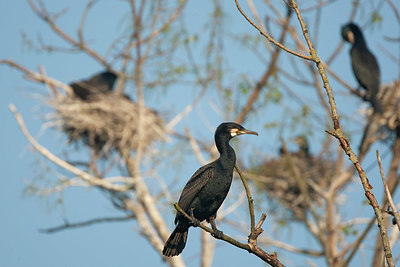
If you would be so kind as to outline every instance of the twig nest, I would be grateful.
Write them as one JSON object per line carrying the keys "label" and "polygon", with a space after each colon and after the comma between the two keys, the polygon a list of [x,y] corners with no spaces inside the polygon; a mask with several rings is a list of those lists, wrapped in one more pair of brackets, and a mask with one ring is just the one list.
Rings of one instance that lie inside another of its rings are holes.
{"label": "twig nest", "polygon": [[[302,153],[290,153],[285,151],[279,158],[265,160],[265,161],[253,170],[256,184],[261,192],[266,192],[268,198],[281,204],[289,211],[289,215],[292,215],[290,219],[300,219],[305,217],[309,205],[321,205],[322,198],[318,191],[322,191],[328,187],[336,174],[335,166],[334,162]],[[284,213],[280,207],[279,212],[281,216],[287,216]]]}
{"label": "twig nest", "polygon": [[68,134],[70,141],[82,141],[87,145],[99,151],[108,152],[112,147],[120,151],[127,150],[137,150],[139,146],[146,149],[153,141],[163,139],[165,136],[162,120],[155,111],[145,107],[140,108],[138,104],[130,100],[128,97],[110,93],[108,94],[99,94],[95,95],[88,101],[84,101],[75,97],[66,97],[60,100],[55,99],[51,101],[51,105],[54,106],[56,118],[59,123],[60,128]]}
{"label": "twig nest", "polygon": [[393,82],[393,83],[386,85],[381,86],[378,96],[378,98],[384,107],[384,113],[380,122],[385,126],[391,131],[396,131],[396,129],[400,128],[400,82]]}

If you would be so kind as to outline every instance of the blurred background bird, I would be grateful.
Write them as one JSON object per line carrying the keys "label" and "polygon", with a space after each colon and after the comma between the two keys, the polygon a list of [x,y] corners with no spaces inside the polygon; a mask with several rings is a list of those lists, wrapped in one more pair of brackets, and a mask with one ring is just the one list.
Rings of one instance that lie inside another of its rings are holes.
{"label": "blurred background bird", "polygon": [[114,84],[118,76],[114,73],[109,71],[105,71],[100,73],[99,73],[86,80],[83,80],[72,83],[69,85],[73,88],[74,95],[83,100],[89,100],[93,96],[97,94],[105,94],[110,93],[113,89]]}
{"label": "blurred background bird", "polygon": [[342,38],[346,41],[352,44],[350,51],[351,61],[353,72],[360,86],[367,91],[368,98],[375,112],[380,113],[384,112],[382,106],[377,97],[379,89],[380,83],[380,71],[378,63],[375,57],[368,48],[365,40],[361,30],[356,24],[352,23],[348,23],[342,27],[341,32]]}

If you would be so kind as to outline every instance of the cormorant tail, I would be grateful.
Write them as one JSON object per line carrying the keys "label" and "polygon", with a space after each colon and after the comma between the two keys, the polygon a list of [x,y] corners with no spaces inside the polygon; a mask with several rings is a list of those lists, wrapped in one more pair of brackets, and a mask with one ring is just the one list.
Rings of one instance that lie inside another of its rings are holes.
{"label": "cormorant tail", "polygon": [[182,252],[185,247],[186,241],[187,241],[188,231],[188,225],[178,224],[166,242],[163,251],[162,250],[163,255],[169,257],[178,255]]}

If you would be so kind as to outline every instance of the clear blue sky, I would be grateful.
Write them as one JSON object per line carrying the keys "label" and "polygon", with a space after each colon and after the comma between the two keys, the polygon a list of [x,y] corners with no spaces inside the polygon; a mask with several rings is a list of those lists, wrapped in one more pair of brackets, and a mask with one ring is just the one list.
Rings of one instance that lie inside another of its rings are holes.
{"label": "clear blue sky", "polygon": [[[48,235],[39,233],[38,229],[55,226],[62,224],[64,216],[72,222],[103,216],[120,215],[98,190],[70,189],[63,194],[63,208],[56,204],[58,200],[56,196],[37,198],[23,193],[28,181],[32,180],[41,175],[43,161],[32,155],[28,144],[18,127],[7,105],[13,103],[22,114],[29,130],[43,144],[58,152],[62,151],[59,144],[65,140],[61,134],[48,130],[42,135],[42,110],[38,97],[45,91],[43,86],[25,80],[19,71],[0,65],[0,102],[1,124],[3,128],[0,132],[1,147],[0,166],[2,173],[0,180],[0,211],[2,215],[0,222],[0,266],[16,267],[21,266],[66,266],[155,266],[162,265],[161,259],[136,231],[134,222],[103,224]],[[49,75],[67,83],[72,80],[86,77],[102,68],[98,64],[85,56],[77,55],[38,53],[24,44],[22,40],[22,31],[35,40],[39,34],[49,43],[63,45],[59,38],[52,34],[43,22],[34,15],[25,1],[0,1],[0,33],[2,37],[0,44],[0,59],[10,58],[33,70],[37,70],[38,65],[43,65]],[[88,25],[89,38],[95,38],[94,48],[98,51],[104,52],[109,42],[118,32],[117,28],[120,14],[126,14],[126,4],[122,1],[107,0],[96,5],[95,11],[97,15],[109,18],[100,20],[92,19],[97,22]],[[318,46],[319,55],[324,60],[333,50],[340,41],[339,30],[349,16],[350,1],[343,0],[331,6],[330,12],[324,12]],[[387,4],[379,11],[385,17],[381,26],[367,30],[368,42],[376,55],[383,45],[398,57],[400,48],[382,41],[384,36],[399,38],[399,26]],[[264,266],[256,257],[218,241],[214,266]],[[224,1],[223,6],[229,17],[226,27],[228,31],[246,31],[258,35],[256,31],[247,24],[237,11],[233,1]],[[240,72],[243,67],[251,70],[261,65],[252,54],[238,53],[239,45],[232,43],[225,48],[233,55],[228,64],[235,64],[235,70]],[[182,126],[192,127],[193,131],[199,130],[201,138],[212,140],[212,130],[223,118],[212,119],[210,129],[200,130],[191,120],[207,115],[208,104],[204,102]],[[349,84],[356,85],[351,72],[348,52],[349,46],[347,45],[332,66]],[[194,24],[188,29],[196,29],[197,23],[204,23],[210,10],[198,1],[187,6],[189,22]],[[379,57],[383,82],[393,81],[399,73],[399,66],[383,55]],[[76,1],[58,1],[49,5],[49,10],[59,10],[66,5],[70,5],[69,13],[81,14],[82,5]],[[195,245],[190,245],[183,255],[187,263],[197,264]],[[336,97],[340,108],[354,110],[358,107],[339,93]],[[170,109],[177,102],[175,98],[169,98],[164,104],[155,97],[151,103]],[[276,132],[268,143],[264,139],[267,149],[273,154],[278,150]],[[67,31],[72,34],[79,21],[68,21],[61,19],[60,23],[67,25]],[[363,12],[363,7],[355,20],[365,26],[369,14]],[[263,128],[253,118],[247,127],[259,131]],[[198,166],[197,162],[183,171],[185,176],[191,175]],[[186,98],[194,95],[186,92],[178,92],[181,100],[187,104]],[[191,229],[189,241],[194,241],[199,231]],[[344,89],[332,81],[333,88],[337,92]],[[365,162],[373,162],[373,157],[368,157]],[[376,181],[372,181],[379,191],[380,186]],[[271,109],[271,116],[278,111]],[[274,229],[265,229],[267,234]],[[312,28],[313,19],[308,22]],[[172,219],[168,223],[172,229]],[[247,1],[241,1],[244,7]]]}

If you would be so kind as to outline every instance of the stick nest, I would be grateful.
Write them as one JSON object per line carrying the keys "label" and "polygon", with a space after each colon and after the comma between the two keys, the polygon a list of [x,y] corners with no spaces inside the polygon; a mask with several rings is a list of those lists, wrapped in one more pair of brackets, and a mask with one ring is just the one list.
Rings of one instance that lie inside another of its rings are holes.
{"label": "stick nest", "polygon": [[262,164],[255,168],[256,179],[255,180],[257,186],[262,194],[266,192],[269,199],[276,203],[284,205],[284,209],[278,207],[278,213],[283,217],[289,216],[289,220],[300,220],[306,216],[307,209],[312,205],[322,205],[322,199],[316,190],[324,190],[329,186],[333,178],[336,176],[335,163],[328,160],[301,153],[293,153],[285,152],[278,158],[265,160]]}
{"label": "stick nest", "polygon": [[139,105],[126,97],[110,93],[111,94],[99,94],[94,96],[88,101],[83,101],[74,97],[65,97],[60,100],[53,100],[49,102],[55,108],[55,117],[61,129],[69,135],[70,142],[80,141],[98,151],[109,152],[112,147],[119,151],[128,150],[137,150],[140,144],[146,149],[153,141],[164,139],[165,135],[163,127],[163,121],[154,110],[144,107],[140,110]]}
{"label": "stick nest", "polygon": [[393,131],[400,131],[400,82],[395,82],[390,84],[382,86],[378,94],[378,98],[381,102],[384,107],[384,114],[382,115],[381,124],[385,126],[388,130]]}

